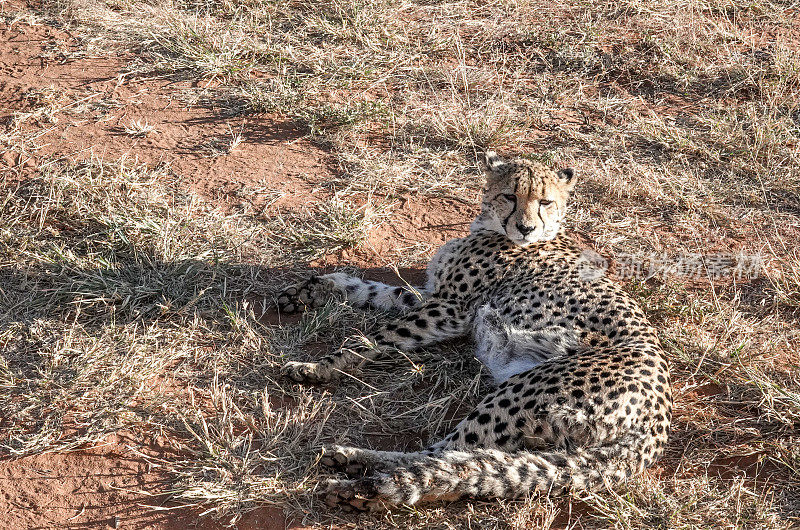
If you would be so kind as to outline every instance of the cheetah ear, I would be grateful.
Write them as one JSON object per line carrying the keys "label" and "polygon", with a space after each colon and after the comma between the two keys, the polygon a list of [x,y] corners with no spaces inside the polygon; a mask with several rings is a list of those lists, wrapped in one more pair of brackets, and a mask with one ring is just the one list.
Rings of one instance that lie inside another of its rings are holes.
{"label": "cheetah ear", "polygon": [[577,179],[575,177],[573,168],[565,168],[558,171],[557,174],[560,183],[565,184],[568,190],[572,190],[574,188]]}
{"label": "cheetah ear", "polygon": [[503,175],[503,170],[507,164],[494,150],[486,150],[484,157],[485,170],[489,179]]}

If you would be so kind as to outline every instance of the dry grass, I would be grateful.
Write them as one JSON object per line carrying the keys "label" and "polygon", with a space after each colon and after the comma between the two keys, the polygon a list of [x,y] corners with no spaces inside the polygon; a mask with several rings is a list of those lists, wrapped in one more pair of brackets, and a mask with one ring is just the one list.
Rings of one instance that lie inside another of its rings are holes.
{"label": "dry grass", "polygon": [[[303,213],[225,213],[180,192],[167,168],[96,162],[79,165],[45,161],[29,181],[6,180],[0,193],[0,374],[3,391],[0,407],[12,421],[0,443],[12,456],[77,447],[121,428],[169,434],[184,452],[156,464],[176,478],[175,500],[196,504],[230,521],[258,504],[277,503],[314,525],[338,524],[363,528],[562,528],[789,528],[800,524],[799,345],[800,264],[795,242],[800,232],[800,6],[791,2],[707,0],[684,2],[415,2],[400,0],[265,1],[63,0],[46,3],[40,17],[70,24],[83,36],[89,53],[126,52],[132,58],[124,75],[197,79],[216,87],[203,92],[230,116],[277,113],[290,117],[338,158],[341,170],[331,199]],[[513,502],[465,503],[365,517],[355,523],[316,506],[314,451],[324,441],[383,447],[416,448],[443,433],[485,388],[465,341],[378,365],[335,389],[297,387],[276,377],[284,356],[311,357],[378,319],[334,304],[285,327],[261,324],[262,302],[297,273],[298,262],[360,243],[371,226],[391,217],[392,196],[416,194],[475,202],[481,182],[474,153],[488,145],[577,168],[582,179],[570,217],[573,229],[611,259],[629,254],[744,253],[763,257],[761,277],[743,281],[657,277],[627,284],[648,310],[674,363],[676,402],[673,436],[662,466],[617,493]],[[37,103],[0,133],[1,145],[24,154],[36,143],[35,135],[21,133],[21,124],[46,124],[72,102],[44,89],[29,96]],[[211,152],[236,149],[236,129]],[[143,134],[141,122],[128,134]]]}

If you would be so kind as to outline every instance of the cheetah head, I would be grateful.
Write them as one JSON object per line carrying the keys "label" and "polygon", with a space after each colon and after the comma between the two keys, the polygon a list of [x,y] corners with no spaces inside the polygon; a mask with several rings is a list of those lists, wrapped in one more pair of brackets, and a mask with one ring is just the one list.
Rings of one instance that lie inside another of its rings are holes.
{"label": "cheetah head", "polygon": [[539,163],[523,159],[505,161],[489,150],[486,154],[486,169],[487,181],[484,193],[481,212],[471,225],[471,231],[488,230],[504,234],[517,245],[524,247],[536,242],[556,238],[566,211],[566,203],[576,181],[573,170],[568,168],[554,171]]}

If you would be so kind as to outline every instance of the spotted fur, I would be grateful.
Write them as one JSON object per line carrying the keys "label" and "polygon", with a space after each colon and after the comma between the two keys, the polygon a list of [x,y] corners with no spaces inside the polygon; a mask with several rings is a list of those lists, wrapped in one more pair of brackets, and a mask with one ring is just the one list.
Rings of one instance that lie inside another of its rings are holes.
{"label": "spotted fur", "polygon": [[655,332],[634,300],[599,269],[559,231],[568,196],[575,183],[572,170],[553,171],[524,159],[505,162],[491,152],[487,157],[487,181],[481,213],[472,225],[470,236],[444,244],[429,265],[427,286],[416,291],[335,275],[314,278],[279,295],[281,310],[316,307],[334,295],[352,303],[401,310],[401,314],[383,325],[366,345],[363,340],[350,340],[343,349],[314,363],[289,362],[285,374],[299,382],[328,382],[344,371],[390,351],[409,350],[474,331],[477,344],[476,356],[492,373],[498,386],[443,440],[417,453],[384,452],[348,447],[327,447],[321,462],[351,477],[332,481],[324,496],[327,503],[350,510],[370,510],[393,505],[465,497],[513,498],[533,492],[560,492],[570,488],[593,489],[614,484],[642,471],[661,456],[668,436],[672,404],[668,365]]}

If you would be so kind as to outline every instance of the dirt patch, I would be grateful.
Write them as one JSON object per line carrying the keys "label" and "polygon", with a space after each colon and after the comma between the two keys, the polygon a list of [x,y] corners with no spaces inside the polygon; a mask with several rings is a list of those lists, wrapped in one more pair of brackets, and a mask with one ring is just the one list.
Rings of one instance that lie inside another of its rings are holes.
{"label": "dirt patch", "polygon": [[[401,276],[404,280],[418,285],[424,282],[424,267],[429,257],[436,249],[449,240],[467,235],[469,231],[469,220],[475,217],[479,208],[475,205],[468,205],[456,200],[425,197],[401,197],[393,208],[391,220],[369,231],[365,242],[357,247],[345,249],[340,252],[317,261],[313,265],[323,267],[343,263],[366,269],[394,264],[417,248],[419,257],[414,264],[420,268],[408,270],[409,276]],[[369,278],[395,284],[400,281],[396,274],[378,274]]]}
{"label": "dirt patch", "polygon": [[[328,153],[313,144],[295,124],[277,116],[235,116],[237,108],[222,108],[203,95],[207,90],[199,82],[137,79],[125,76],[126,58],[83,57],[79,40],[69,33],[46,25],[33,26],[19,22],[0,26],[0,122],[18,121],[21,134],[37,133],[34,141],[19,152],[0,152],[0,168],[22,170],[38,166],[43,159],[86,160],[94,157],[102,160],[133,159],[149,165],[166,164],[184,187],[225,207],[238,206],[255,213],[297,209],[330,195],[326,185],[336,170]],[[402,197],[393,204],[391,222],[370,232],[367,243],[358,249],[347,249],[316,264],[324,266],[343,260],[360,267],[381,266],[394,261],[416,243],[422,246],[425,255],[451,238],[465,235],[478,206],[448,199]]]}
{"label": "dirt patch", "polygon": [[[169,449],[156,444],[144,444],[128,435],[109,436],[105,444],[81,451],[62,453],[49,453],[0,462],[0,515],[6,528],[114,528],[167,530],[189,528],[212,530],[225,526],[208,518],[199,519],[198,509],[170,506],[164,491],[168,490],[167,479],[154,462]],[[243,529],[282,529],[287,527],[286,518],[280,508],[260,508],[245,516],[237,527]],[[151,459],[139,452],[143,447],[148,447]]]}
{"label": "dirt patch", "polygon": [[44,25],[33,26],[19,22],[0,26],[0,119],[7,124],[16,119],[22,134],[36,132],[35,138],[19,153],[0,153],[0,159],[7,169],[34,167],[43,159],[84,160],[88,159],[115,160],[125,157],[150,165],[167,164],[183,185],[205,197],[215,199],[228,206],[250,203],[257,207],[291,207],[303,204],[316,186],[331,176],[328,154],[303,137],[303,132],[291,123],[273,116],[231,116],[237,109],[224,109],[207,102],[203,95],[208,90],[195,82],[176,82],[164,79],[144,80],[131,78],[125,75],[126,58],[84,57],[78,40],[70,33]]}

